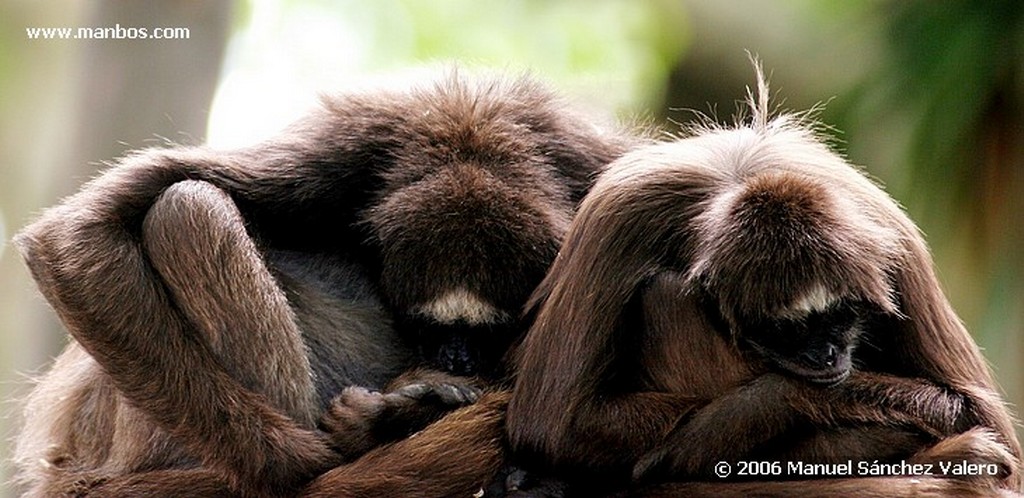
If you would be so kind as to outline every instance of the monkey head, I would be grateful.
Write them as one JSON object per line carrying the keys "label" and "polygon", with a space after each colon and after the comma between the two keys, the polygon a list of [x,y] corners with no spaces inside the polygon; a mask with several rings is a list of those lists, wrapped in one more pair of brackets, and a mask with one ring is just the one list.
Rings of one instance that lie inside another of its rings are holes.
{"label": "monkey head", "polygon": [[565,198],[541,188],[553,179],[539,178],[534,185],[522,177],[540,173],[523,164],[520,172],[489,168],[482,164],[456,161],[439,165],[422,178],[397,189],[374,210],[372,218],[382,250],[381,288],[390,302],[398,311],[400,329],[414,333],[425,357],[444,370],[463,375],[477,373],[480,365],[496,365],[515,337],[526,330],[519,322],[521,307],[554,258],[573,206]]}
{"label": "monkey head", "polygon": [[524,81],[506,88],[474,87],[455,81],[417,100],[421,108],[402,125],[415,131],[393,155],[395,164],[382,173],[384,187],[377,202],[366,212],[366,220],[381,256],[380,290],[395,313],[400,331],[414,335],[426,361],[454,374],[487,374],[487,367],[498,365],[511,343],[527,329],[520,318],[524,304],[553,261],[578,201],[603,162],[602,145],[576,138],[578,125],[567,125],[564,113],[552,111],[553,103]]}
{"label": "monkey head", "polygon": [[706,213],[699,220],[701,238],[692,274],[711,300],[710,312],[742,350],[748,351],[774,369],[815,383],[832,384],[843,380],[853,367],[852,356],[857,340],[874,313],[897,313],[891,277],[899,239],[895,233],[870,215],[870,207],[857,205],[857,197],[825,167],[790,169],[760,166],[756,175],[741,182],[737,188],[712,200]]}

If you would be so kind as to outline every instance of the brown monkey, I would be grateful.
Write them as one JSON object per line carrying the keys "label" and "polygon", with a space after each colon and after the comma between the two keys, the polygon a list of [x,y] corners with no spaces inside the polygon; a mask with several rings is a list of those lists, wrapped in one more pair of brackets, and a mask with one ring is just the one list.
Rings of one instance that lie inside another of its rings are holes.
{"label": "brown monkey", "polygon": [[[528,79],[471,81],[454,73],[438,83],[404,92],[383,92],[326,98],[323,107],[267,143],[228,152],[197,147],[145,151],[128,157],[25,229],[16,241],[42,291],[75,339],[32,393],[16,456],[29,495],[71,492],[105,495],[224,493],[283,494],[317,474],[381,442],[402,436],[477,396],[477,383],[450,374],[500,378],[502,355],[524,327],[519,310],[554,257],[573,210],[601,167],[622,153],[633,139],[597,129],[590,121],[566,111],[550,93]],[[353,389],[331,404],[347,385],[380,388],[414,366],[447,371],[402,378],[396,389],[379,393]],[[339,455],[314,425],[330,404],[327,420]]]}
{"label": "brown monkey", "polygon": [[910,458],[923,462],[962,458],[998,463],[999,474],[972,480],[902,479],[829,480],[806,482],[680,484],[637,491],[695,496],[835,496],[856,488],[863,497],[917,493],[939,497],[966,488],[978,497],[993,492],[989,486],[1020,490],[1019,448],[1009,416],[981,355],[939,288],[927,248],[912,222],[883,191],[823,145],[798,116],[769,117],[766,86],[759,73],[759,93],[750,125],[725,128],[711,126],[686,139],[635,150],[610,165],[580,206],[556,261],[535,294],[536,320],[524,340],[507,421],[511,445],[526,459],[542,459],[555,474],[626,485],[632,470],[639,480],[720,480],[710,471],[715,462],[755,459],[826,461],[866,458],[888,461]]}

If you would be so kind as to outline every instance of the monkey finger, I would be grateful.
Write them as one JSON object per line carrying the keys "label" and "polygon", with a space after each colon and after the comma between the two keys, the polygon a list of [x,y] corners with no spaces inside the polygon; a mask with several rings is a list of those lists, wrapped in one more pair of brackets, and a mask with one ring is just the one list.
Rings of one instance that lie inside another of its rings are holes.
{"label": "monkey finger", "polygon": [[475,386],[463,384],[443,384],[444,390],[448,395],[447,399],[449,404],[462,405],[474,404],[482,394],[483,391]]}
{"label": "monkey finger", "polygon": [[385,403],[384,395],[380,392],[359,386],[349,386],[344,389],[341,394],[334,398],[328,411],[337,410],[342,412],[351,411],[355,411],[366,416],[371,416],[378,413],[382,410]]}
{"label": "monkey finger", "polygon": [[477,401],[482,393],[482,391],[474,386],[459,384],[440,384],[436,391],[443,404],[454,406],[462,406],[472,404]]}
{"label": "monkey finger", "polygon": [[467,385],[443,383],[438,384],[432,383],[417,383],[404,386],[384,396],[400,397],[417,400],[423,402],[457,407],[471,404],[477,401],[482,391],[472,386]]}
{"label": "monkey finger", "polygon": [[432,385],[425,383],[413,383],[401,387],[384,395],[387,399],[392,400],[399,398],[406,398],[415,400],[419,400],[425,397],[432,389]]}

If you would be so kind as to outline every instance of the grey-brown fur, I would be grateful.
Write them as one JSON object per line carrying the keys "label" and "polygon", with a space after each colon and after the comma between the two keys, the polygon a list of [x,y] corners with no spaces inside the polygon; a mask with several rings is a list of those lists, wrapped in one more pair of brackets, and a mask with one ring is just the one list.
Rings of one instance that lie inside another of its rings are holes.
{"label": "grey-brown fur", "polygon": [[[438,82],[405,92],[378,92],[325,98],[323,107],[266,143],[226,152],[199,147],[148,150],[132,154],[26,228],[15,240],[39,286],[74,339],[30,397],[16,458],[29,496],[90,491],[103,496],[147,494],[240,493],[247,495],[289,493],[298,484],[380,443],[381,426],[328,438],[313,427],[333,397],[351,385],[381,389],[399,373],[416,366],[439,366],[499,378],[503,353],[521,329],[520,309],[553,258],[576,204],[601,168],[623,152],[633,139],[599,130],[591,122],[564,109],[558,99],[529,79],[469,79],[454,73]],[[330,404],[329,420],[338,423],[382,407],[395,408],[401,421],[418,420],[407,408],[427,401],[430,420],[475,396],[478,383],[449,376],[452,386],[432,377],[386,393],[358,397],[357,405]],[[500,330],[503,335],[464,338],[458,300],[420,308],[453,287],[465,290],[490,321],[473,324],[484,332]],[[435,330],[458,330],[425,352],[417,328],[425,323]],[[445,323],[431,323],[433,313],[444,316]]]}
{"label": "grey-brown fur", "polygon": [[[632,151],[609,166],[582,203],[554,265],[534,296],[537,317],[523,344],[507,421],[512,448],[556,474],[601,487],[616,483],[715,480],[712,467],[718,461],[761,460],[845,461],[849,458],[932,462],[959,459],[998,464],[999,476],[971,480],[899,478],[857,481],[827,480],[801,483],[693,484],[635,490],[637,495],[722,496],[919,496],[980,495],[1021,490],[1020,449],[1009,414],[978,349],[940,290],[925,243],[910,220],[882,190],[822,144],[797,116],[768,116],[767,89],[762,81],[749,126],[701,128],[691,137]],[[773,372],[771,358],[746,348],[748,326],[756,320],[808,316],[808,309],[832,296],[870,308],[853,355],[853,374],[836,386],[824,387]]]}

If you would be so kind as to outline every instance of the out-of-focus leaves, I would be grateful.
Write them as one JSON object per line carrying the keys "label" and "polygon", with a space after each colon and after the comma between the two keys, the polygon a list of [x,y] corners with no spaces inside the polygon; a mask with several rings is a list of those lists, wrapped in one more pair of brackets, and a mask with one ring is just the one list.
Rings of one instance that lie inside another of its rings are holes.
{"label": "out-of-focus leaves", "polygon": [[945,219],[948,213],[934,213],[940,206],[950,206],[955,210],[972,201],[969,186],[976,183],[978,148],[984,122],[991,118],[996,106],[1007,105],[1002,96],[1012,93],[1015,70],[1011,62],[1024,58],[1019,42],[1024,24],[1024,4],[1013,1],[969,2],[916,2],[887,2],[879,16],[887,24],[889,64],[868,83],[885,96],[877,101],[884,106],[912,117],[910,141],[904,168],[889,182],[902,193],[922,197],[921,201],[930,207],[916,214],[929,218],[930,211]]}
{"label": "out-of-focus leaves", "polygon": [[1024,225],[1020,221],[1024,212],[1024,3],[1014,0],[933,2],[920,0],[908,2],[892,1],[878,4],[877,17],[887,29],[884,69],[866,78],[860,92],[870,107],[853,128],[877,127],[909,130],[896,160],[899,166],[889,170],[888,184],[896,197],[904,200],[910,213],[928,235],[953,302],[983,346],[989,346],[988,357],[1003,367],[1000,372],[1003,385],[1018,402],[1024,390],[1020,380],[1019,358],[1024,354],[1021,337],[1024,332]]}

